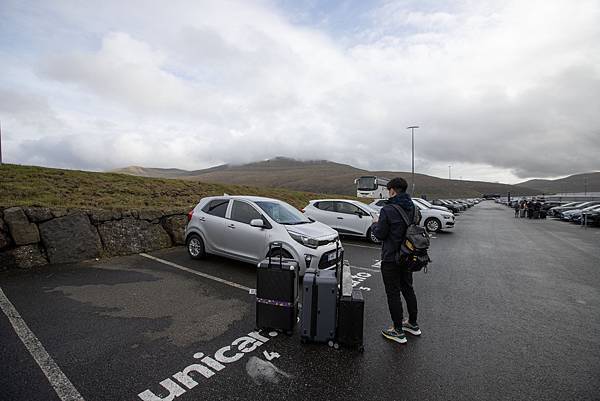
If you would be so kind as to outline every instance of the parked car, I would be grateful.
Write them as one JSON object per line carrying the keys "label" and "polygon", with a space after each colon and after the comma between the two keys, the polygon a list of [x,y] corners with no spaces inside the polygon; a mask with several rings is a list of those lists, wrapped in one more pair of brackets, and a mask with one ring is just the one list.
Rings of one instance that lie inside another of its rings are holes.
{"label": "parked car", "polygon": [[415,201],[429,208],[434,209],[442,210],[446,212],[452,213],[452,212],[448,207],[435,205],[424,199],[420,198],[411,198]]}
{"label": "parked car", "polygon": [[341,234],[353,236],[363,237],[375,243],[381,242],[371,233],[371,226],[378,217],[378,211],[367,205],[359,201],[343,199],[322,199],[318,200],[311,200],[307,206],[303,209],[305,215],[334,229]]}
{"label": "parked car", "polygon": [[553,207],[548,210],[548,214],[552,216],[559,216],[561,212],[578,208],[586,202],[571,202],[561,206],[557,206]]}
{"label": "parked car", "polygon": [[278,256],[282,253],[283,257],[295,259],[299,264],[301,276],[307,268],[325,268],[335,265],[338,259],[336,248],[341,246],[338,233],[326,225],[310,219],[292,206],[282,201],[270,198],[247,196],[204,197],[188,215],[188,223],[185,231],[187,251],[192,259],[201,259],[207,254],[214,254],[255,264],[267,257],[270,250],[270,244],[281,243],[284,248],[274,247],[272,256]]}
{"label": "parked car", "polygon": [[577,223],[581,223],[582,215],[585,213],[597,211],[600,211],[600,204],[596,204],[598,205],[594,205],[581,209],[576,209],[564,212],[561,215],[561,219],[566,220]]}
{"label": "parked car", "polygon": [[468,206],[464,203],[461,202],[457,200],[446,200],[449,202],[455,205],[459,208],[460,211],[464,211],[467,210]]}
{"label": "parked car", "polygon": [[448,201],[440,199],[437,199],[432,201],[432,205],[446,207],[453,213],[456,214],[460,212],[461,208],[457,205]]}
{"label": "parked car", "polygon": [[427,207],[417,201],[413,200],[413,202],[420,212],[422,217],[420,223],[420,225],[427,229],[427,231],[432,232],[439,232],[445,229],[452,229],[455,224],[455,216],[450,212],[440,210]]}
{"label": "parked car", "polygon": [[[452,212],[448,207],[435,205],[421,198],[411,198],[415,201],[418,202],[426,207],[441,210],[448,212]],[[388,199],[377,199],[368,205],[377,210],[378,210],[386,204],[387,200]]]}
{"label": "parked car", "polygon": [[[420,226],[424,227],[430,232],[438,232],[444,229],[450,229],[454,227],[455,221],[455,217],[451,212],[428,207],[414,199],[413,198],[413,203],[420,212],[421,214]],[[386,204],[384,203],[380,205],[381,200],[372,203],[370,206],[379,210]]]}

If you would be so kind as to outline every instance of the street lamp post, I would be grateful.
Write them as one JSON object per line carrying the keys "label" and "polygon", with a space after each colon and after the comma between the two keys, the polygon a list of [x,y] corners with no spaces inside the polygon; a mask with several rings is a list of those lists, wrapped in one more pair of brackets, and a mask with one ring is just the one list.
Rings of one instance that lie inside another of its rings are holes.
{"label": "street lamp post", "polygon": [[449,180],[451,180],[451,167],[453,166],[449,165],[448,164],[449,172]]}
{"label": "street lamp post", "polygon": [[411,195],[415,196],[414,195],[415,186],[414,165],[414,129],[419,128],[419,126],[410,126],[406,128],[411,130],[412,142],[411,140],[412,148],[412,161],[411,188]]}

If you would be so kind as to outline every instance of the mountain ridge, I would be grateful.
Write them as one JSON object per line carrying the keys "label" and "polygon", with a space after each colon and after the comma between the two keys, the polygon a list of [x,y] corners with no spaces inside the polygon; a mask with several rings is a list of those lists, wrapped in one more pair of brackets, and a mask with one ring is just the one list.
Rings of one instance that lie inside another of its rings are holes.
{"label": "mountain ridge", "polygon": [[[192,171],[177,169],[144,168],[137,166],[113,170],[112,172],[163,178],[174,178],[215,183],[258,186],[329,194],[356,195],[354,180],[363,175],[374,175],[390,178],[400,175],[410,181],[410,172],[376,171],[369,171],[345,164],[324,160],[300,160],[284,157],[277,158],[242,164],[223,164],[205,169]],[[540,195],[542,191],[529,187],[480,181],[456,180],[449,180],[418,173],[415,173],[415,191],[417,195],[425,195],[431,198],[436,197],[448,198],[459,197],[477,197],[487,193],[506,194],[510,191],[513,195]]]}

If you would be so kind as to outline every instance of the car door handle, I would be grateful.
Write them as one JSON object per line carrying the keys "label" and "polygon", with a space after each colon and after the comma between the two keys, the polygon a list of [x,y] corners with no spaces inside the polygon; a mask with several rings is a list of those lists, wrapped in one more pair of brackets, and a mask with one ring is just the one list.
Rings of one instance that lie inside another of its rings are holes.
{"label": "car door handle", "polygon": [[205,221],[206,220],[205,217],[199,217],[198,220],[201,221]]}
{"label": "car door handle", "polygon": [[342,217],[337,217],[337,219],[341,220],[345,219]]}
{"label": "car door handle", "polygon": [[229,224],[228,227],[234,229],[235,227],[235,225],[233,224]]}

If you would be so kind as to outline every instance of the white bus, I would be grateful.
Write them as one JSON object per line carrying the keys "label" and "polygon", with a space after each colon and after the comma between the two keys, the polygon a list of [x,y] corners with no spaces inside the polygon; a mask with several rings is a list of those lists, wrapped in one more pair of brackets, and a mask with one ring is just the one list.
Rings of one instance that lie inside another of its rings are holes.
{"label": "white bus", "polygon": [[357,187],[357,197],[363,198],[380,199],[386,199],[389,197],[389,193],[387,189],[387,184],[389,181],[389,179],[381,177],[371,176],[363,176],[355,179],[355,183]]}

